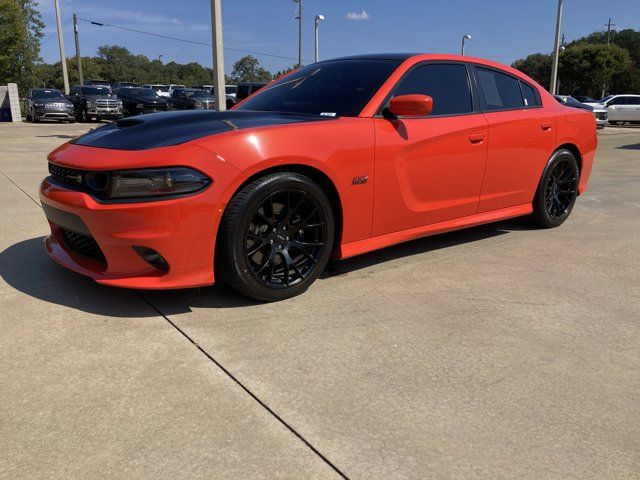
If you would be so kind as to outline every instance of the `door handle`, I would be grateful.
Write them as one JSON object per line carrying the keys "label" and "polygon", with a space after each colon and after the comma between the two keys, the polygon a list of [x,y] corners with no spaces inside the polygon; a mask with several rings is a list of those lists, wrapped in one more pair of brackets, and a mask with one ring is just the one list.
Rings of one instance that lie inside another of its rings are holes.
{"label": "door handle", "polygon": [[484,140],[485,136],[484,134],[470,134],[469,137],[469,141],[474,144],[476,143],[480,143]]}
{"label": "door handle", "polygon": [[552,123],[550,122],[542,122],[541,125],[542,130],[548,131],[546,130],[551,130],[552,126]]}

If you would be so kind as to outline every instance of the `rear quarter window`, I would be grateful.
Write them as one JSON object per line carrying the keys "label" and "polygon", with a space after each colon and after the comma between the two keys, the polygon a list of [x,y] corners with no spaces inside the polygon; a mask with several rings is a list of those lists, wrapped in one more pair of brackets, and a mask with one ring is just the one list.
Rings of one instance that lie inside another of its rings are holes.
{"label": "rear quarter window", "polygon": [[524,101],[525,106],[529,107],[538,106],[539,104],[537,97],[534,90],[531,86],[524,82],[520,81],[520,84]]}

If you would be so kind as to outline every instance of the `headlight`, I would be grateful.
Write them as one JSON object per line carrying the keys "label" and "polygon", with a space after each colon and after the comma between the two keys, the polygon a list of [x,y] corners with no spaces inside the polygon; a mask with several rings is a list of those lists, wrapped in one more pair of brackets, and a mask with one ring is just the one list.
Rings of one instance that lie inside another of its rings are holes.
{"label": "headlight", "polygon": [[112,172],[109,191],[109,198],[158,197],[194,193],[203,189],[211,183],[210,179],[196,170],[182,167],[172,167],[168,168],[133,170]]}
{"label": "headlight", "polygon": [[35,105],[33,106],[39,107],[43,107],[44,105],[44,103],[37,102],[33,104]]}
{"label": "headlight", "polygon": [[87,106],[92,107],[96,105],[96,101],[94,100],[87,100]]}

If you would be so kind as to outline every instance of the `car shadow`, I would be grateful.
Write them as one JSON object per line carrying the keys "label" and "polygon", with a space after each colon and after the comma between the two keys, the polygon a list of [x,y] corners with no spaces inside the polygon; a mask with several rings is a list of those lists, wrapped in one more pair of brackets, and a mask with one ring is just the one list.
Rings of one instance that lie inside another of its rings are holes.
{"label": "car shadow", "polygon": [[[102,316],[138,318],[158,316],[155,305],[162,304],[162,314],[169,315],[192,312],[192,308],[235,308],[256,305],[260,303],[247,298],[220,284],[208,287],[163,291],[141,291],[102,286],[85,277],[70,271],[52,261],[44,251],[42,236],[16,243],[0,253],[0,276],[11,288],[36,299]],[[514,231],[532,228],[520,220],[515,219],[419,239],[340,261],[332,260],[320,277],[320,281],[339,281],[336,277],[397,259],[453,247],[507,234]]]}
{"label": "car shadow", "polygon": [[77,135],[72,135],[56,134],[53,134],[49,135],[36,135],[37,138],[53,138],[68,139],[72,139],[77,137]]}
{"label": "car shadow", "polygon": [[624,145],[616,147],[617,149],[634,150],[640,150],[640,143],[634,143],[636,144],[632,144]]}

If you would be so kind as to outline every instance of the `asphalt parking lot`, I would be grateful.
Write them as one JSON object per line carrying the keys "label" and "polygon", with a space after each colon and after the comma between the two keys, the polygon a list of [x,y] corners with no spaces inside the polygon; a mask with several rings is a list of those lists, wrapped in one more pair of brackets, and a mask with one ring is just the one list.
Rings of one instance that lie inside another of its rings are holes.
{"label": "asphalt parking lot", "polygon": [[334,264],[305,295],[275,304],[255,304],[221,287],[165,292],[138,292],[101,287],[52,263],[41,244],[49,230],[37,198],[39,181],[46,175],[46,153],[89,127],[83,124],[0,124],[0,478],[302,478],[398,479],[421,478],[461,478],[638,479],[640,463],[640,128],[611,127],[602,132],[589,192],[579,200],[570,219],[559,229],[537,231],[518,219],[424,239]]}

